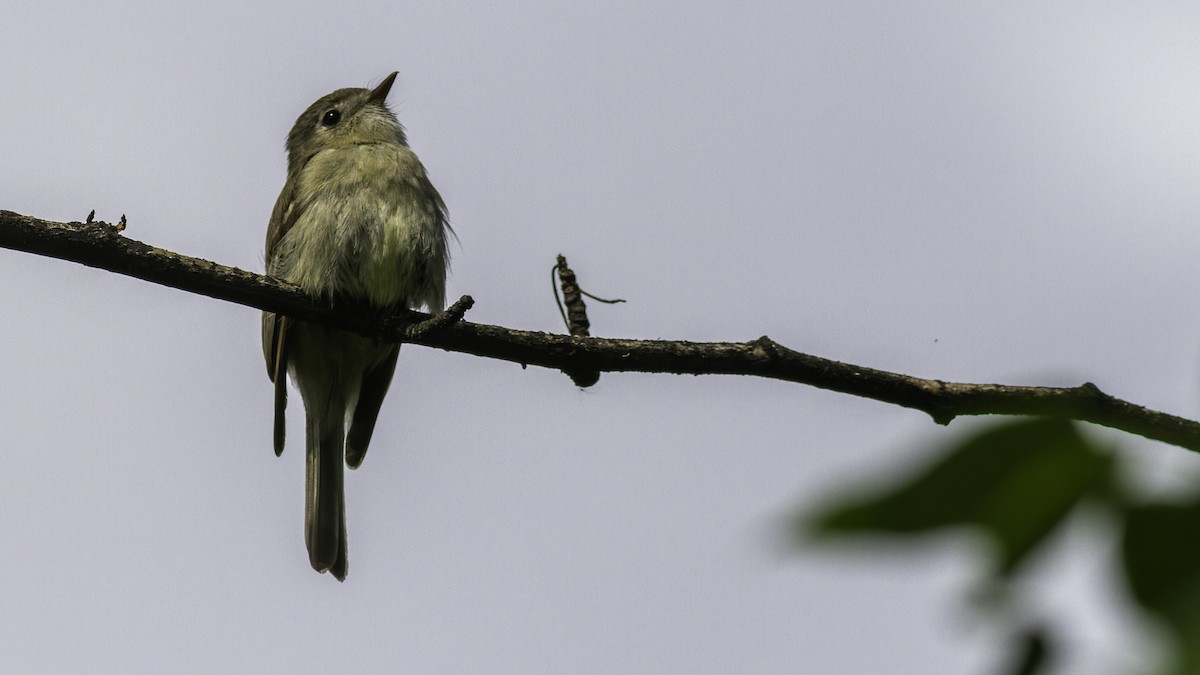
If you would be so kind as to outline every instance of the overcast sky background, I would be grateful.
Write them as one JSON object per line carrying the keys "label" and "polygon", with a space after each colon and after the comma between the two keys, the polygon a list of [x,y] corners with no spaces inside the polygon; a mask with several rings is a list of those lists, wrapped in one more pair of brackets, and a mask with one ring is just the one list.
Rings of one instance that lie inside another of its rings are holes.
{"label": "overcast sky background", "polygon": [[[764,335],[813,354],[939,379],[1057,385],[1093,381],[1111,394],[1189,417],[1200,415],[1200,7],[1194,2],[883,2],[645,3],[6,3],[0,12],[2,208],[57,221],[129,217],[128,236],[172,250],[261,272],[264,228],[285,175],[284,136],[307,104],[338,87],[372,85],[399,69],[390,100],[447,204],[459,238],[448,293],[477,299],[469,319],[527,329],[561,331],[548,280],[555,253],[566,253],[586,288],[630,303],[590,308],[596,335],[739,341]],[[741,378],[609,374],[584,392],[559,373],[407,346],[364,467],[347,477],[350,571],[345,585],[310,570],[303,545],[303,420],[294,397],[289,446],[280,460],[271,453],[271,389],[261,357],[257,311],[50,259],[0,250],[1,537],[6,581],[0,582],[0,670],[17,671],[610,673],[631,672],[981,673],[996,664],[1001,642],[964,607],[978,561],[964,542],[900,551],[856,546],[781,556],[776,535],[780,517],[845,485],[895,478],[978,423],[937,427],[919,413],[787,383]],[[1043,617],[1064,622],[1074,673],[1124,673],[1152,660],[1153,635],[1122,616],[1127,600],[1106,583],[1112,553],[1090,527],[1060,540],[1027,598]],[[1179,449],[1121,438],[1150,481],[1196,475],[1196,459]]]}

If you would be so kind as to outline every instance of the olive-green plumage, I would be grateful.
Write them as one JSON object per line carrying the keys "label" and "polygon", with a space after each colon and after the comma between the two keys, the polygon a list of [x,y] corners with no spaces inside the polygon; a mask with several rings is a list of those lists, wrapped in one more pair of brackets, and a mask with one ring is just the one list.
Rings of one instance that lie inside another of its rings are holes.
{"label": "olive-green plumage", "polygon": [[[397,73],[392,73],[375,89],[351,88],[338,90],[316,101],[298,118],[287,139],[288,175],[271,217],[266,240],[266,273],[296,284],[313,295],[325,299],[348,299],[384,309],[398,304],[438,311],[444,307],[448,228],[445,206],[415,154],[408,148],[403,128],[384,102]],[[274,445],[277,455],[283,451],[286,374],[290,373],[304,401],[306,424],[306,487],[305,536],[312,568],[343,580],[347,569],[343,461],[356,469],[364,456],[397,361],[399,346],[340,330],[269,314],[263,314],[263,349],[269,375],[275,385]]]}

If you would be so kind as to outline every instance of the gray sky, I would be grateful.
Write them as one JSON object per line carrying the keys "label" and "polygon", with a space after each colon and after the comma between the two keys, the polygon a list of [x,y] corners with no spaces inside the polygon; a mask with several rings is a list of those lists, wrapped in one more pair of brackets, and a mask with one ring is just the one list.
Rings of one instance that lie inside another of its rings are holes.
{"label": "gray sky", "polygon": [[[535,330],[560,330],[547,281],[555,253],[566,253],[587,289],[631,302],[590,310],[597,335],[739,341],[766,334],[800,351],[939,379],[1061,385],[1092,381],[1115,395],[1194,418],[1200,413],[1200,312],[1196,312],[1200,249],[1200,8],[1193,2],[932,2],[463,4],[431,3],[7,3],[0,11],[0,82],[6,95],[0,208],[56,220],[129,217],[128,237],[261,272],[264,228],[285,173],[283,139],[301,109],[336,87],[369,85],[399,69],[390,100],[447,203],[459,237],[449,294],[476,297],[469,319]],[[367,461],[347,482],[351,574],[344,586],[309,570],[303,544],[303,452],[298,397],[285,456],[271,453],[271,389],[261,359],[256,311],[48,259],[0,250],[0,391],[5,582],[0,582],[0,669],[204,672],[657,672],[960,673],[985,671],[1000,647],[964,607],[976,561],[967,542],[897,552],[856,546],[781,558],[773,537],[779,517],[844,485],[888,480],[973,426],[961,421],[944,430],[915,412],[789,384],[740,378],[609,375],[585,392],[557,373],[406,346]],[[1145,661],[1153,637],[1120,617],[1126,600],[1105,583],[1111,551],[1088,530],[1061,540],[1026,598],[1042,615],[1069,622],[1075,673],[1120,672]],[[1122,438],[1150,480],[1196,475],[1194,460],[1181,450]]]}

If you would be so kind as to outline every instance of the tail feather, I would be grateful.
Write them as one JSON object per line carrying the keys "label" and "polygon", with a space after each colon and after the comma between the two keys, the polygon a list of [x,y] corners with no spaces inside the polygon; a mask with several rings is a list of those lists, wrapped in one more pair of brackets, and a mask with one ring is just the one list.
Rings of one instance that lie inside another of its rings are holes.
{"label": "tail feather", "polygon": [[343,479],[344,422],[340,414],[342,407],[330,406],[334,413],[321,417],[306,410],[307,425],[306,442],[307,450],[306,473],[306,542],[312,567],[319,572],[331,571],[339,581],[344,580],[347,570],[346,537]]}
{"label": "tail feather", "polygon": [[377,365],[365,373],[362,379],[346,442],[346,462],[350,468],[355,469],[361,464],[373,433],[383,400],[391,382],[396,366],[400,345],[392,345],[385,358]]}

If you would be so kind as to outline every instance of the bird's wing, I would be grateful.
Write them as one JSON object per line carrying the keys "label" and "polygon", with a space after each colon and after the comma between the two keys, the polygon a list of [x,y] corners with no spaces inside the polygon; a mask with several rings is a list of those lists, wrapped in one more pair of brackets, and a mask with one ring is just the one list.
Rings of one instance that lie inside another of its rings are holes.
{"label": "bird's wing", "polygon": [[[287,402],[287,389],[286,382],[288,358],[287,351],[288,317],[265,311],[262,318],[262,336],[264,356],[269,377],[274,384],[274,448],[277,455],[282,453],[285,440],[285,413]],[[294,175],[286,182],[274,207],[267,232],[265,254],[267,274],[271,273],[278,245],[297,220],[301,209],[295,200],[296,182]]]}

